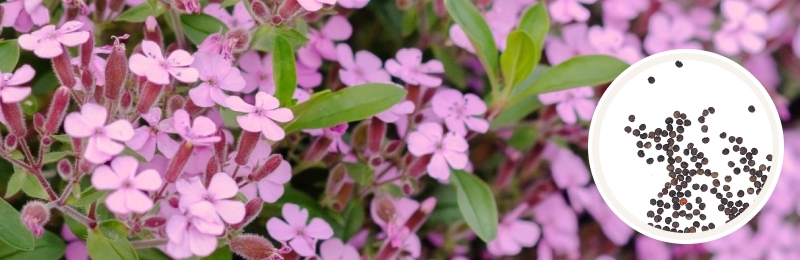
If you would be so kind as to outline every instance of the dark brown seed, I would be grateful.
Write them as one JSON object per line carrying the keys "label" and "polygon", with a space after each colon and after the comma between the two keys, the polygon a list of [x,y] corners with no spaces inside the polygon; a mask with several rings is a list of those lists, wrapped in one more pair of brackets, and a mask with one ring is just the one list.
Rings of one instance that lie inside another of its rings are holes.
{"label": "dark brown seed", "polygon": [[654,131],[653,133],[652,131],[648,133],[648,138],[651,138],[652,139],[656,137]]}
{"label": "dark brown seed", "polygon": [[704,192],[708,190],[708,186],[706,184],[702,184],[700,189],[703,193]]}
{"label": "dark brown seed", "polygon": [[754,193],[754,189],[752,188],[748,188],[747,191],[748,194],[753,194]]}
{"label": "dark brown seed", "polygon": [[732,198],[733,197],[733,193],[729,192],[727,192],[725,196],[727,198]]}
{"label": "dark brown seed", "polygon": [[766,158],[768,161],[772,161],[772,155],[770,154],[769,153],[766,157]]}
{"label": "dark brown seed", "polygon": [[[659,143],[660,144],[656,144],[656,150],[661,150],[662,146],[663,145]],[[656,141],[658,142],[658,140]]]}
{"label": "dark brown seed", "polygon": [[673,118],[669,117],[668,117],[665,119],[665,123],[668,124],[672,124],[673,122]]}
{"label": "dark brown seed", "polygon": [[653,218],[655,215],[656,214],[652,211],[648,211],[647,214],[648,218]]}
{"label": "dark brown seed", "polygon": [[752,113],[755,112],[755,107],[751,105],[751,106],[748,107],[748,111]]}
{"label": "dark brown seed", "polygon": [[732,181],[732,177],[729,175],[728,175],[724,178],[726,182],[730,182]]}
{"label": "dark brown seed", "polygon": [[685,113],[681,113],[680,118],[684,120],[686,120],[687,116]]}
{"label": "dark brown seed", "polygon": [[708,162],[708,158],[703,158],[701,161],[701,162],[703,165],[707,165],[709,161]]}
{"label": "dark brown seed", "polygon": [[652,146],[653,145],[649,142],[645,143],[644,147],[647,149],[651,148]]}
{"label": "dark brown seed", "polygon": [[642,139],[646,139],[647,138],[647,134],[645,133],[641,133],[639,137]]}
{"label": "dark brown seed", "polygon": [[720,138],[724,138],[728,135],[724,132],[720,133]]}
{"label": "dark brown seed", "polygon": [[654,219],[655,222],[658,223],[661,221],[662,217],[660,216],[655,216]]}
{"label": "dark brown seed", "polygon": [[679,223],[677,222],[672,222],[672,226],[675,228],[678,228],[679,227]]}
{"label": "dark brown seed", "polygon": [[[702,140],[703,143],[706,144],[711,140],[707,137],[704,137]],[[704,130],[703,132],[705,132]]]}
{"label": "dark brown seed", "polygon": [[676,119],[680,117],[681,113],[679,111],[675,111],[673,114],[673,117],[676,118]]}
{"label": "dark brown seed", "polygon": [[763,164],[762,163],[759,167],[760,172],[761,171],[765,171],[766,170],[766,166]]}
{"label": "dark brown seed", "polygon": [[749,165],[747,166],[754,166],[755,165],[755,161],[753,160],[749,160],[747,164]]}
{"label": "dark brown seed", "polygon": [[691,121],[687,119],[688,120],[684,120],[684,125],[687,126],[691,126]]}
{"label": "dark brown seed", "polygon": [[663,155],[659,155],[657,158],[658,162],[662,162],[664,161],[664,157]]}
{"label": "dark brown seed", "polygon": [[736,139],[736,143],[738,144],[742,144],[743,140],[743,138],[741,137],[737,137]]}
{"label": "dark brown seed", "polygon": [[749,180],[752,182],[755,182],[757,179],[757,177],[753,175],[754,176],[750,176]]}
{"label": "dark brown seed", "polygon": [[720,204],[719,206],[718,204],[718,209],[719,211],[723,211],[725,208],[726,207],[722,204]]}
{"label": "dark brown seed", "polygon": [[642,131],[646,129],[646,125],[644,124],[639,124],[641,125],[637,128]]}
{"label": "dark brown seed", "polygon": [[744,196],[744,191],[740,190],[737,192],[737,196],[741,198],[742,197]]}
{"label": "dark brown seed", "polygon": [[757,155],[758,154],[758,150],[756,148],[752,148],[751,151],[751,152],[753,155]]}
{"label": "dark brown seed", "polygon": [[634,122],[635,121],[635,117],[634,115],[630,115],[628,118],[628,119],[630,122]]}
{"label": "dark brown seed", "polygon": [[742,206],[742,202],[741,200],[737,200],[735,203],[736,208],[737,207],[741,207]]}
{"label": "dark brown seed", "polygon": [[[730,136],[729,138],[728,136],[728,139],[730,143],[734,143],[736,139],[734,136]],[[736,150],[738,149],[733,149]],[[636,132],[635,130],[634,132]]]}
{"label": "dark brown seed", "polygon": [[718,179],[714,179],[712,182],[713,186],[715,187],[719,187],[720,185],[720,183]]}
{"label": "dark brown seed", "polygon": [[678,61],[675,62],[676,67],[680,68],[684,65],[683,64],[682,62],[678,60]]}
{"label": "dark brown seed", "polygon": [[676,140],[680,142],[683,141],[684,138],[683,135],[678,135],[676,139],[678,139]]}
{"label": "dark brown seed", "polygon": [[730,149],[726,148],[722,150],[722,154],[724,155],[728,155],[729,154],[729,150]]}
{"label": "dark brown seed", "polygon": [[673,211],[672,216],[673,218],[677,218],[679,217],[679,213],[677,211]]}
{"label": "dark brown seed", "polygon": [[728,185],[724,185],[723,187],[723,191],[729,191],[730,190],[730,186]]}
{"label": "dark brown seed", "polygon": [[642,158],[646,155],[645,154],[643,150],[639,150],[637,154],[640,158]]}
{"label": "dark brown seed", "polygon": [[636,144],[637,148],[643,148],[643,143],[642,141],[638,141]]}
{"label": "dark brown seed", "polygon": [[638,136],[640,135],[640,131],[638,129],[634,129],[632,132],[632,133],[634,136]]}
{"label": "dark brown seed", "polygon": [[713,107],[709,107],[708,110],[711,114],[714,114],[715,113],[715,109]]}
{"label": "dark brown seed", "polygon": [[[736,164],[732,161],[729,161],[728,164],[729,167],[734,167],[735,165]],[[640,157],[643,157],[643,155],[640,155]],[[640,153],[643,153],[641,150]]]}
{"label": "dark brown seed", "polygon": [[698,209],[694,209],[693,211],[693,215],[699,215],[700,214],[700,210]]}
{"label": "dark brown seed", "polygon": [[679,133],[683,133],[684,131],[684,127],[682,126],[678,126],[676,129],[677,132]]}
{"label": "dark brown seed", "polygon": [[653,158],[649,158],[646,160],[647,164],[651,164],[655,161],[654,160]]}
{"label": "dark brown seed", "polygon": [[670,131],[669,135],[671,138],[675,138],[677,134],[675,131]]}
{"label": "dark brown seed", "polygon": [[651,77],[648,78],[648,82],[651,84],[653,84],[655,82],[655,78],[651,76]]}
{"label": "dark brown seed", "polygon": [[705,125],[704,124],[701,128],[701,130],[703,133],[707,133],[708,131],[708,127]]}
{"label": "dark brown seed", "polygon": [[677,119],[676,122],[677,126],[678,124],[679,126],[684,124],[683,120],[681,119]]}

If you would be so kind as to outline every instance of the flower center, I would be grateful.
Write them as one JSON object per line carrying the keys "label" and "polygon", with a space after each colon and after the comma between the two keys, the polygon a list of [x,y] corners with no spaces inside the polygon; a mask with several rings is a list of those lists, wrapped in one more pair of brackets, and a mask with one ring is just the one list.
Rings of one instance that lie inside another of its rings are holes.
{"label": "flower center", "polygon": [[94,136],[101,136],[105,135],[105,130],[103,126],[100,126],[96,128],[95,127],[95,131]]}
{"label": "flower center", "polygon": [[210,85],[213,86],[217,86],[218,82],[216,78],[217,77],[212,77],[206,82]]}

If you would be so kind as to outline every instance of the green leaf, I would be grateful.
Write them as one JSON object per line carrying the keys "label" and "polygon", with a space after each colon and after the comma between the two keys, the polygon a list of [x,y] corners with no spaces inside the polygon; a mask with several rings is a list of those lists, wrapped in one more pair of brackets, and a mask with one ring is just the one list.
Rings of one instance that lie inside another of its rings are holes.
{"label": "green leaf", "polygon": [[438,45],[433,45],[431,46],[435,58],[443,63],[447,80],[451,82],[454,86],[460,89],[466,89],[467,83],[467,74],[462,66],[458,62],[455,58],[456,56],[452,49],[446,49]]}
{"label": "green leaf", "polygon": [[167,9],[163,4],[156,2],[155,6],[154,4],[142,4],[134,6],[126,10],[115,19],[117,21],[123,21],[136,23],[140,23],[145,21],[149,16],[158,17],[164,13]]}
{"label": "green leaf", "polygon": [[489,27],[486,22],[472,2],[468,0],[445,0],[446,9],[455,22],[462,28],[469,38],[476,51],[476,54],[485,68],[493,87],[497,88],[498,62],[498,51],[493,36]]}
{"label": "green leaf", "polygon": [[512,89],[524,80],[531,72],[539,61],[541,53],[536,48],[531,37],[526,33],[518,30],[509,34],[507,38],[507,46],[501,57],[500,62],[506,88],[511,87]]}
{"label": "green leaf", "polygon": [[222,31],[224,34],[228,29],[226,25],[218,19],[206,14],[180,14],[180,22],[186,35],[193,44],[199,45],[210,35]]}
{"label": "green leaf", "polygon": [[88,227],[84,224],[76,220],[68,215],[64,215],[65,224],[67,225],[70,230],[75,236],[83,241],[87,240],[88,232]]}
{"label": "green leaf", "polygon": [[232,6],[233,6],[240,2],[242,0],[224,0],[221,5],[222,8],[226,8]]}
{"label": "green leaf", "polygon": [[454,170],[451,175],[450,180],[455,186],[459,208],[466,222],[477,235],[485,242],[493,241],[497,237],[498,219],[498,212],[495,200],[493,195],[487,184],[475,175],[459,170]]}
{"label": "green leaf", "polygon": [[24,193],[29,196],[42,199],[50,199],[43,187],[39,182],[37,178],[32,174],[27,172],[19,166],[14,165],[14,172],[20,172],[23,176],[22,184],[21,188]]}
{"label": "green leaf", "polygon": [[538,129],[535,127],[520,125],[515,128],[512,134],[507,143],[518,151],[526,152],[536,141],[537,133]]}
{"label": "green leaf", "polygon": [[172,259],[160,250],[155,248],[147,248],[145,249],[137,249],[136,252],[140,259],[155,260],[170,260]]}
{"label": "green leaf", "polygon": [[7,202],[4,200],[0,199],[0,240],[15,248],[28,251],[34,249],[34,236],[23,224],[19,212]]}
{"label": "green leaf", "polygon": [[362,163],[344,163],[344,164],[348,171],[349,176],[354,179],[357,184],[364,186],[372,184],[374,176],[374,170],[370,167]]}
{"label": "green leaf", "polygon": [[116,220],[109,220],[100,223],[97,229],[89,230],[86,243],[88,252],[91,258],[96,259],[117,259],[121,260],[132,259],[139,259],[137,254],[130,242],[126,237],[128,233],[128,229],[123,223]]}
{"label": "green leaf", "polygon": [[22,171],[14,171],[8,182],[6,190],[6,194],[3,197],[8,198],[14,195],[22,189],[23,183],[25,181],[26,173]]}
{"label": "green leaf", "polygon": [[393,84],[366,84],[346,88],[336,92],[331,92],[318,95],[303,103],[297,105],[291,108],[294,115],[294,120],[288,123],[285,127],[285,131],[288,133],[304,129],[315,129],[331,127],[343,123],[362,120],[389,109],[403,99],[406,94],[405,90]]}
{"label": "green leaf", "polygon": [[243,114],[224,107],[219,107],[219,110],[225,126],[228,127],[239,128],[239,125],[237,121],[236,117]]}
{"label": "green leaf", "polygon": [[282,36],[287,41],[294,51],[305,45],[309,40],[301,33],[294,29],[283,26],[278,27],[267,25],[262,25],[256,29],[253,35],[253,39],[251,43],[251,49],[266,52],[272,52],[274,49],[275,43],[277,36]]}
{"label": "green leaf", "polygon": [[543,74],[529,87],[510,100],[511,105],[529,97],[543,93],[556,91],[583,86],[592,86],[612,81],[630,65],[614,57],[606,55],[586,55],[574,57],[551,68]]}
{"label": "green leaf", "polygon": [[544,3],[538,3],[527,10],[523,15],[517,28],[517,30],[526,32],[531,38],[535,46],[539,46],[537,52],[541,52],[541,48],[543,47],[544,41],[550,26],[550,21],[546,7]]}
{"label": "green leaf", "polygon": [[12,73],[16,66],[19,59],[20,52],[18,44],[16,39],[14,40],[10,40],[0,41],[0,72],[5,73]]}
{"label": "green leaf", "polygon": [[297,85],[296,81],[297,79],[294,53],[290,45],[283,36],[278,35],[275,41],[273,54],[273,69],[274,81],[276,88],[276,97],[281,105],[286,106],[290,103]]}
{"label": "green leaf", "polygon": [[62,135],[51,135],[52,138],[63,143],[68,144],[72,144],[72,140],[69,135],[64,134],[60,134]]}
{"label": "green leaf", "polygon": [[[27,250],[19,250],[14,248],[13,245],[7,246],[4,243],[0,242],[0,259],[9,260],[49,259],[61,259],[65,253],[66,246],[63,240],[58,236],[49,231],[45,231],[41,238],[34,240],[31,234],[31,249]],[[9,232],[8,229],[2,232]]]}
{"label": "green leaf", "polygon": [[79,207],[83,207],[88,206],[92,203],[101,200],[110,192],[106,191],[100,191],[96,190],[92,187],[81,193],[80,197],[78,198],[71,197],[67,199],[67,204]]}
{"label": "green leaf", "polygon": [[436,206],[428,219],[426,223],[449,225],[456,223],[464,219],[459,209],[457,198],[457,193],[455,187],[452,185],[442,185],[434,190],[433,195],[437,200]]}
{"label": "green leaf", "polygon": [[56,152],[51,152],[44,155],[43,162],[45,164],[56,162],[68,155],[70,155],[73,153],[66,151],[60,151]]}
{"label": "green leaf", "polygon": [[33,95],[30,95],[19,103],[25,116],[32,116],[38,111],[39,107],[38,100],[37,102],[37,97]]}
{"label": "green leaf", "polygon": [[234,257],[232,257],[232,253],[227,246],[222,247],[218,248],[212,254],[206,257],[205,257],[201,259],[208,260],[230,260]]}
{"label": "green leaf", "polygon": [[362,229],[365,218],[365,209],[363,204],[359,199],[354,199],[349,202],[345,208],[343,212],[343,219],[345,220],[343,229],[343,233],[340,238],[345,242]]}

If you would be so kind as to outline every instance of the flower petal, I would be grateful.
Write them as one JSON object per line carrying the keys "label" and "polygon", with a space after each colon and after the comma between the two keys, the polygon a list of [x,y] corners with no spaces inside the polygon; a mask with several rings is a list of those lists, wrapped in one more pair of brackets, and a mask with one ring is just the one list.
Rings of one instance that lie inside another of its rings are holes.
{"label": "flower petal", "polygon": [[218,200],[230,198],[236,195],[238,191],[238,186],[234,180],[230,176],[226,174],[215,174],[212,178],[209,184],[208,191],[213,197],[213,199]]}
{"label": "flower petal", "polygon": [[[235,224],[239,223],[244,219],[245,213],[245,206],[242,202],[234,200],[220,200],[213,203],[217,212],[223,220],[227,223],[231,224]],[[216,174],[219,175],[228,175],[226,174]]]}

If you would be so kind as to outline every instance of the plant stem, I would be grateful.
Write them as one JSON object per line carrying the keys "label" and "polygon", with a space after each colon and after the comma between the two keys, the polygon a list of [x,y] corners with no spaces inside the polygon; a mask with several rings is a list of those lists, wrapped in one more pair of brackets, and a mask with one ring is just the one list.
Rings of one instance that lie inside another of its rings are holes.
{"label": "plant stem", "polygon": [[137,240],[131,241],[131,245],[136,249],[141,249],[157,247],[163,245],[167,244],[168,240],[164,238],[156,238],[158,239],[153,239]]}
{"label": "plant stem", "polygon": [[20,145],[25,156],[27,161],[31,164],[28,169],[37,179],[43,187],[48,195],[50,201],[54,201],[58,200],[58,197],[46,179],[41,172],[41,162],[35,162],[25,139],[20,138]]}
{"label": "plant stem", "polygon": [[80,213],[73,208],[68,206],[57,206],[57,208],[65,214],[82,223],[91,228],[91,227],[96,226],[96,220],[95,220],[88,216],[86,216]]}
{"label": "plant stem", "polygon": [[174,32],[177,44],[180,49],[188,50],[188,46],[182,26],[179,19],[180,15],[173,7],[170,7],[169,13],[167,13],[168,19],[168,23],[172,28]]}

